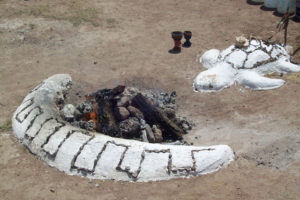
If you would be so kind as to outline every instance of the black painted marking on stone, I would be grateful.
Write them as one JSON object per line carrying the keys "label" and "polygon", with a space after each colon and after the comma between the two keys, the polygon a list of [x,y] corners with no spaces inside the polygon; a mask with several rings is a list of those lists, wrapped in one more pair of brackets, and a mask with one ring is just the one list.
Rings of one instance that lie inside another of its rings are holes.
{"label": "black painted marking on stone", "polygon": [[53,119],[53,117],[51,117],[47,118],[44,122],[41,123],[41,127],[40,128],[33,137],[26,135],[28,136],[29,142],[33,142],[31,141],[38,135],[45,124],[49,121]]}
{"label": "black painted marking on stone", "polygon": [[[76,167],[74,165],[77,159],[77,157],[78,157],[85,146],[86,145],[93,139],[96,137],[94,135],[90,137],[87,141],[82,144],[78,151],[75,155],[71,162],[71,168]],[[82,134],[84,133],[82,132],[78,132]]]}
{"label": "black painted marking on stone", "polygon": [[22,119],[22,123],[26,120],[29,115],[34,111],[32,110],[34,110],[38,107],[35,107],[33,108],[25,115],[23,121]]}
{"label": "black painted marking on stone", "polygon": [[33,124],[36,118],[41,114],[42,114],[42,111],[40,107],[38,106],[36,107],[32,110],[32,111],[36,109],[38,109],[38,113],[36,114],[35,115],[33,119],[29,122],[29,124],[26,129],[24,134],[24,138],[20,140],[23,141],[24,139],[29,140],[29,137],[27,135],[27,130],[29,130]]}
{"label": "black painted marking on stone", "polygon": [[57,153],[60,148],[65,141],[75,132],[77,131],[69,131],[66,136],[60,144],[59,144],[57,149],[53,155],[54,156],[56,156]]}
{"label": "black painted marking on stone", "polygon": [[140,174],[142,166],[142,164],[144,161],[146,155],[144,154],[147,153],[169,153],[168,159],[167,174],[170,174],[171,172],[172,156],[170,150],[171,149],[165,149],[163,150],[145,150],[142,152],[139,166],[138,170],[135,172],[129,172],[129,170],[125,169],[121,169],[121,170],[126,172],[126,173],[130,175],[130,179],[131,177],[133,181],[137,181],[138,179],[139,174]]}
{"label": "black painted marking on stone", "polygon": [[[257,50],[258,47],[254,47],[257,48],[251,51],[246,51],[246,49],[245,48],[239,49],[242,51],[247,54],[247,57],[249,53],[250,54]],[[252,46],[254,46],[253,44]],[[251,44],[250,43],[250,45],[251,45]],[[248,48],[248,47],[247,46],[247,48]]]}
{"label": "black painted marking on stone", "polygon": [[19,117],[19,115],[23,112],[28,108],[33,105],[34,101],[33,102],[33,98],[27,100],[23,103],[21,104],[23,104],[29,101],[31,102],[19,112],[17,113],[15,119],[20,123],[22,123],[27,117],[33,109],[30,110],[29,113],[28,113],[25,115],[23,120],[22,121]]}
{"label": "black painted marking on stone", "polygon": [[168,173],[170,176],[172,165],[172,155],[170,151],[169,150],[168,164]]}
{"label": "black painted marking on stone", "polygon": [[146,149],[145,152],[148,153],[170,153],[170,149],[156,150],[152,150]]}
{"label": "black painted marking on stone", "polygon": [[173,168],[172,172],[171,170],[172,174],[177,175],[181,175],[179,176],[185,175],[187,178],[190,174],[191,170],[191,168],[178,168],[180,169],[176,169],[174,170]]}
{"label": "black painted marking on stone", "polygon": [[[248,56],[250,53],[249,54],[247,52],[245,60],[243,61],[242,68],[245,68],[245,65],[248,60]],[[251,52],[252,53],[252,52]]]}
{"label": "black painted marking on stone", "polygon": [[[94,135],[90,137],[87,141],[82,144],[78,151],[73,158],[71,162],[71,166],[70,170],[72,171],[73,169],[77,169],[78,171],[82,170],[81,171],[83,170],[84,171],[89,171],[89,170],[78,168],[75,166],[75,161],[76,163],[77,157],[78,157],[85,146],[86,145],[93,139],[96,137]],[[80,133],[82,133],[81,131]]]}
{"label": "black painted marking on stone", "polygon": [[82,134],[88,136],[93,136],[87,131],[81,131]]}
{"label": "black painted marking on stone", "polygon": [[54,156],[51,154],[47,152],[43,149],[41,150],[46,153],[46,156],[49,160],[54,161],[55,160],[55,156]]}
{"label": "black painted marking on stone", "polygon": [[35,121],[37,117],[41,115],[42,113],[43,115],[43,111],[40,106],[35,107],[38,108],[39,112],[30,122],[28,127],[26,128],[24,136],[25,135],[27,135],[27,131],[31,128]]}
{"label": "black painted marking on stone", "polygon": [[57,154],[57,153],[64,142],[75,132],[77,131],[73,130],[71,131],[69,131],[66,136],[58,146],[57,150],[52,154],[51,155],[48,151],[47,153],[44,149],[45,152],[55,159],[55,158]]}
{"label": "black painted marking on stone", "polygon": [[121,156],[120,160],[116,168],[121,169],[120,167],[124,158],[127,151],[128,151],[128,147],[127,146]]}
{"label": "black painted marking on stone", "polygon": [[[87,176],[87,174],[93,174],[95,170],[96,165],[98,161],[100,158],[100,156],[105,149],[107,144],[110,142],[108,140],[103,146],[101,150],[98,154],[95,160],[94,161],[93,169],[91,170],[88,169],[75,166],[75,165],[77,158],[76,159],[74,162],[73,166],[71,166],[71,170],[76,169],[79,174],[80,172],[83,176]],[[93,139],[95,138],[92,138],[92,139],[87,142],[89,142]]]}
{"label": "black painted marking on stone", "polygon": [[130,147],[130,146],[122,144],[119,144],[114,141],[110,141],[108,142],[117,146],[121,146],[126,148]]}
{"label": "black painted marking on stone", "polygon": [[[171,162],[170,169],[171,173],[175,175],[179,175],[183,176],[181,175],[189,176],[191,171],[193,171],[193,167],[176,168],[174,166],[174,169]],[[192,158],[192,161],[196,160]],[[194,165],[194,161],[192,164]],[[193,151],[192,149],[191,152]]]}
{"label": "black painted marking on stone", "polygon": [[[60,128],[64,126],[64,124],[59,122],[56,120],[56,122],[61,124],[62,125],[55,126],[54,129],[46,139],[46,141],[40,146],[41,150],[45,152],[43,148],[43,147],[49,140],[49,139],[51,136],[52,135],[57,132]],[[50,156],[48,155],[50,154],[46,154],[50,160],[54,160],[55,158]],[[30,144],[32,142],[33,138],[30,140],[29,139]],[[35,135],[37,136],[39,133],[37,134]],[[40,132],[41,128],[39,131]]]}
{"label": "black painted marking on stone", "polygon": [[224,61],[228,64],[231,65],[232,68],[235,68],[233,63],[229,61]]}
{"label": "black painted marking on stone", "polygon": [[231,49],[229,53],[224,56],[223,60],[226,60],[227,56],[228,58],[230,54],[231,54],[236,50],[235,47]]}
{"label": "black painted marking on stone", "polygon": [[25,139],[29,141],[30,143],[30,138],[32,137],[29,137],[29,136],[25,134],[23,140]]}
{"label": "black painted marking on stone", "polygon": [[[117,146],[121,146],[126,148],[130,147],[129,146],[121,144],[118,144],[113,141],[107,141],[104,145],[102,149],[98,154],[95,160],[94,161],[94,165],[92,170],[90,171],[93,173],[94,173],[97,165],[102,155],[102,154],[105,150],[108,144],[113,144]],[[89,171],[91,170],[87,170],[85,171]]]}
{"label": "black painted marking on stone", "polygon": [[[248,42],[250,43],[249,45],[255,46],[256,49],[253,50],[248,52],[244,49],[246,48],[239,48],[239,50],[244,51],[242,52],[246,53],[246,57],[244,61],[243,62],[242,67],[237,68],[239,69],[253,69],[261,66],[262,65],[274,62],[281,56],[283,56],[284,55],[280,52],[274,59],[271,55],[273,50],[276,46],[272,45],[274,44],[268,44],[265,42],[260,40],[252,39]],[[248,56],[256,51],[258,51],[260,50],[267,54],[269,57],[267,60],[255,63],[252,67],[248,68],[245,67],[245,65],[248,60]],[[234,69],[234,66],[232,62],[226,61],[226,58],[230,55],[237,50],[236,47],[232,49],[231,48],[231,52],[224,56],[223,59],[226,63],[230,64]],[[260,44],[256,45],[251,44],[251,41],[254,40],[258,42]],[[268,51],[266,47],[263,47],[263,45],[269,46],[271,45],[271,49]],[[281,51],[280,46],[276,48],[279,48]]]}
{"label": "black painted marking on stone", "polygon": [[41,148],[45,147],[43,146],[45,145],[49,142],[50,138],[63,127],[67,125],[66,124],[61,122],[57,122],[59,121],[56,122],[62,125],[60,125],[55,127],[53,132],[47,137],[45,142],[41,145]]}
{"label": "black painted marking on stone", "polygon": [[120,158],[119,162],[116,168],[116,170],[126,172],[130,179],[132,177],[131,173],[129,171],[123,170],[122,170],[120,166],[121,166],[122,163],[124,158],[127,151],[130,146],[122,144],[118,144],[114,141],[110,141],[110,143],[115,145],[118,146],[124,147],[125,149],[122,154]]}
{"label": "black painted marking on stone", "polygon": [[172,156],[170,149],[167,149],[163,150],[145,150],[146,153],[169,153],[168,160],[167,173],[170,174],[171,172]]}
{"label": "black painted marking on stone", "polygon": [[129,178],[133,180],[133,179],[137,178],[132,175],[134,174],[129,171],[131,169],[125,169],[127,168],[123,169],[121,167],[122,163],[124,159],[125,155],[127,152],[129,148],[127,147],[122,154],[119,162],[116,168],[117,171],[124,172],[128,175]]}
{"label": "black painted marking on stone", "polygon": [[100,160],[102,154],[105,150],[107,146],[110,142],[111,141],[107,141],[104,145],[102,149],[98,154],[95,160],[94,161],[94,165],[92,171],[93,172],[95,172],[95,169],[97,165],[99,160]]}
{"label": "black painted marking on stone", "polygon": [[137,174],[133,174],[132,173],[133,181],[137,181],[138,179],[138,177],[141,171],[141,167],[143,162],[145,158],[145,151],[143,151],[141,155],[141,157],[139,167],[136,173]]}
{"label": "black painted marking on stone", "polygon": [[[272,47],[270,51],[267,50],[266,47],[263,47],[263,44],[267,46],[269,45],[265,44],[264,43],[264,42],[259,40],[255,40],[259,42],[258,48],[252,51],[247,53],[247,58],[244,60],[243,67],[239,68],[242,69],[253,69],[265,64],[266,64],[276,61],[276,58],[273,58],[271,55],[271,54],[273,50],[273,45],[271,45]],[[254,51],[258,51],[260,50],[267,54],[270,57],[267,60],[255,63],[251,68],[246,68],[245,66],[246,62],[248,59],[248,55],[251,55],[249,54],[256,52]],[[282,55],[282,53],[279,53],[279,55]]]}
{"label": "black painted marking on stone", "polygon": [[193,162],[193,167],[191,169],[190,173],[193,173],[191,174],[195,175],[201,172],[196,172],[196,160],[194,154],[194,153],[202,151],[212,151],[216,149],[212,148],[206,148],[208,149],[193,150],[191,151],[191,155]]}

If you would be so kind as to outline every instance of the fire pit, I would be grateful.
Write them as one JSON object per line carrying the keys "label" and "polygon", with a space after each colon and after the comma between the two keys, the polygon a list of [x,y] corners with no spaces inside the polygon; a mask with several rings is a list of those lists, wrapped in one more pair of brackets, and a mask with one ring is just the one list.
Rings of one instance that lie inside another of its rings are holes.
{"label": "fire pit", "polygon": [[112,89],[102,89],[90,94],[86,95],[86,101],[79,103],[76,107],[71,104],[66,104],[61,111],[62,117],[73,125],[91,131],[96,131],[113,137],[117,137],[129,139],[133,139],[146,142],[155,143],[178,141],[182,141],[182,135],[185,134],[192,129],[192,123],[185,118],[176,116],[176,93],[174,90],[171,94],[144,90],[142,91],[136,88],[122,86],[118,86]]}
{"label": "fire pit", "polygon": [[[134,138],[145,141],[145,135],[150,142],[159,142],[155,133],[155,127],[161,130],[161,140],[166,141],[179,139],[184,132],[184,128],[164,111],[151,100],[151,96],[147,97],[143,92],[137,91],[131,96],[129,104],[122,100],[131,90],[120,86],[113,89],[101,90],[87,96],[87,101],[81,103],[86,105],[78,107],[80,120],[73,115],[77,112],[73,105],[64,105],[65,99],[72,82],[71,77],[65,74],[57,74],[45,80],[28,94],[17,109],[12,118],[14,134],[30,151],[53,167],[72,175],[81,175],[89,178],[134,181],[162,180],[177,177],[190,177],[213,172],[230,163],[234,158],[231,148],[225,145],[202,147],[183,145],[155,144],[133,140],[118,138],[123,135],[127,138],[132,137],[128,132],[124,132],[122,123],[131,118],[123,119],[124,115],[116,116],[118,106],[107,106],[107,104],[120,105],[121,102],[126,104],[129,116],[133,116],[137,119],[139,131],[146,133]],[[91,126],[81,128],[80,121],[89,122]],[[152,130],[154,136],[151,141],[146,127]],[[111,114],[116,121],[103,122],[108,119]],[[130,106],[140,111],[134,115]],[[103,132],[111,136],[104,135]],[[103,133],[95,132],[95,130]]]}

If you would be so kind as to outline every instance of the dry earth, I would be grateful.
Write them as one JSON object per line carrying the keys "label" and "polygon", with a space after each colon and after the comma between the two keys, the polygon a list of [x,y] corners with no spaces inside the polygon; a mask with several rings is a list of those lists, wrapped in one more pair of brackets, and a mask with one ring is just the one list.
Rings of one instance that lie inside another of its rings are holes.
{"label": "dry earth", "polygon": [[[274,15],[272,11],[264,11],[257,6],[247,4],[245,0],[188,0],[184,1],[174,0],[151,1],[145,0],[92,0],[88,1],[80,0],[67,1],[59,0],[29,0],[25,1],[11,0],[0,0],[0,132],[1,157],[0,162],[0,199],[232,199],[300,199],[300,73],[283,77],[288,82],[279,89],[267,91],[252,91],[239,86],[235,86],[217,93],[193,93],[192,88],[193,79],[203,69],[196,59],[205,51],[212,48],[224,49],[234,42],[235,36],[250,35],[264,38],[270,35],[280,18]],[[13,136],[10,126],[10,117],[29,90],[47,77],[57,73],[68,73],[72,75],[74,82],[72,94],[78,92],[82,94],[104,87],[123,84],[165,91],[176,90],[178,95],[179,112],[191,119],[198,125],[185,139],[198,145],[229,144],[236,153],[236,160],[229,166],[216,173],[195,178],[145,183],[134,183],[107,181],[91,181],[85,178],[69,176],[48,166],[31,155]],[[168,50],[173,46],[169,33],[175,30],[189,30],[193,31],[192,47],[177,55],[168,54]],[[288,44],[296,48],[300,46],[300,23],[291,21],[289,26]],[[292,59],[300,64],[300,51]],[[278,38],[283,38],[279,33]]]}

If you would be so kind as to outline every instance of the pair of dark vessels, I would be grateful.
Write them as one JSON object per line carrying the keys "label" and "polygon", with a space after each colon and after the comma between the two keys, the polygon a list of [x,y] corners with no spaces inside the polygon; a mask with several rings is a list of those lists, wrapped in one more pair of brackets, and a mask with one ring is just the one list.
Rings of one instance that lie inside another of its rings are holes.
{"label": "pair of dark vessels", "polygon": [[181,40],[184,35],[185,40],[186,40],[182,46],[183,47],[188,48],[192,45],[191,44],[190,40],[192,36],[192,32],[190,31],[185,31],[183,32],[179,31],[175,31],[171,33],[171,35],[174,41],[174,48],[170,50],[169,49],[169,53],[174,53],[172,54],[180,53],[181,51]]}

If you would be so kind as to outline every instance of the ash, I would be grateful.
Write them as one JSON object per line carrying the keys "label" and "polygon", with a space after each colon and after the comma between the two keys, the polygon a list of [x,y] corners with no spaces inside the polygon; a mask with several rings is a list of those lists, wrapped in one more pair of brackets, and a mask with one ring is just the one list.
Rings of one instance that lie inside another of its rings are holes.
{"label": "ash", "polygon": [[195,125],[185,118],[176,115],[177,106],[176,103],[176,92],[174,91],[170,94],[162,92],[156,92],[149,90],[141,90],[133,87],[117,86],[116,88],[110,89],[102,89],[97,91],[97,92],[86,95],[86,100],[77,105],[67,104],[61,109],[61,114],[64,119],[73,125],[87,130],[99,132],[110,136],[136,140],[153,143],[172,142],[177,141],[173,144],[187,144],[182,138],[182,134],[187,134],[190,129]]}

